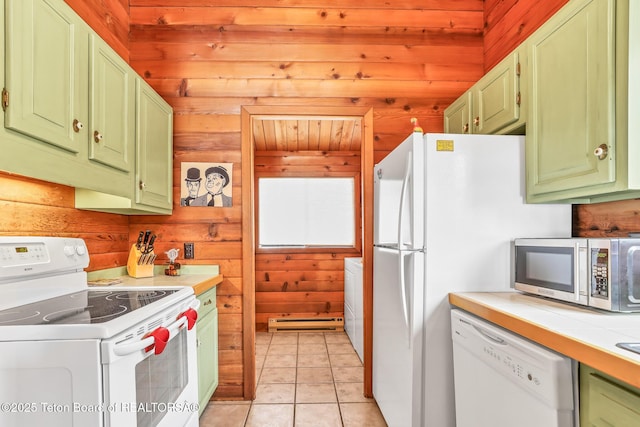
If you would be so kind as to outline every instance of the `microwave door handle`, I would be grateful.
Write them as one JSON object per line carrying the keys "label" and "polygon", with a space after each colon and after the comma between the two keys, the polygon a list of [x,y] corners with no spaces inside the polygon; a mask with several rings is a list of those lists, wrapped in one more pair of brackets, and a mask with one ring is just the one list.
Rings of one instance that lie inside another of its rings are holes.
{"label": "microwave door handle", "polygon": [[397,236],[398,249],[401,250],[403,246],[402,236],[403,224],[403,217],[405,202],[406,197],[409,185],[408,184],[411,174],[412,154],[410,151],[407,156],[406,166],[405,173],[402,184],[401,194],[399,210],[398,229],[398,238]]}
{"label": "microwave door handle", "polygon": [[627,256],[627,267],[628,265],[627,274],[627,290],[628,294],[627,297],[630,302],[635,304],[640,303],[640,299],[636,298],[633,293],[634,293],[634,273],[633,268],[630,267],[634,265],[634,260],[636,256],[635,252],[640,250],[640,247],[634,246],[628,249]]}

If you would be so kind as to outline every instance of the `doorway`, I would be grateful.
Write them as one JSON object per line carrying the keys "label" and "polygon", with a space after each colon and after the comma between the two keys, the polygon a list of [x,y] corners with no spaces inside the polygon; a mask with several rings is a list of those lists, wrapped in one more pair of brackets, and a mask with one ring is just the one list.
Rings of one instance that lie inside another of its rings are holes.
{"label": "doorway", "polygon": [[290,106],[248,106],[242,108],[241,114],[242,164],[242,249],[243,265],[242,269],[243,285],[243,379],[245,399],[252,400],[255,396],[255,326],[256,322],[255,303],[256,282],[255,265],[256,246],[255,241],[255,166],[256,138],[254,138],[254,128],[260,128],[262,120],[286,120],[294,117],[312,120],[343,120],[348,119],[359,120],[361,125],[360,163],[362,194],[362,254],[364,266],[363,274],[364,328],[364,388],[366,397],[372,395],[371,367],[372,343],[372,272],[373,208],[373,112],[371,108],[361,107],[312,107]]}

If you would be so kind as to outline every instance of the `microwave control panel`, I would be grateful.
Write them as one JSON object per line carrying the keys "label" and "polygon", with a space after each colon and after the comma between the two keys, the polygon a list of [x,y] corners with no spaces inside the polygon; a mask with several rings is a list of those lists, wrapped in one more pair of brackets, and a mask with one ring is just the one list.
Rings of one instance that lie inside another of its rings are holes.
{"label": "microwave control panel", "polygon": [[609,249],[605,248],[591,248],[591,296],[599,298],[608,299],[609,291]]}

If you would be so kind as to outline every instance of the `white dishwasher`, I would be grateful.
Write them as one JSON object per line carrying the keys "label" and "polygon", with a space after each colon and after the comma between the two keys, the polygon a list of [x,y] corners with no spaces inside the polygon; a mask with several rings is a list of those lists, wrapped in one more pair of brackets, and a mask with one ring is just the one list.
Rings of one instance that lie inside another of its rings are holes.
{"label": "white dishwasher", "polygon": [[571,359],[558,354],[463,311],[455,309],[451,311],[454,363],[455,397],[457,427],[577,427],[577,414],[573,376],[575,367]]}

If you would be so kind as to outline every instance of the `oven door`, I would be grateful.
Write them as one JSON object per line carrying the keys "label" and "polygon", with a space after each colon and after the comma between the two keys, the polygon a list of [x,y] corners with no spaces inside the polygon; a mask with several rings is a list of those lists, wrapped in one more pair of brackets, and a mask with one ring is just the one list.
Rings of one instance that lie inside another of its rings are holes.
{"label": "oven door", "polygon": [[568,238],[564,239],[515,239],[515,289],[564,301],[588,305],[588,260],[587,239],[577,238]]}
{"label": "oven door", "polygon": [[[105,407],[105,427],[125,426],[146,427],[154,426],[167,427],[198,426],[198,395],[196,341],[196,328],[184,315],[165,327],[158,327],[142,338],[127,339],[121,335],[112,339],[103,341],[103,364]],[[131,328],[134,335],[136,328]]]}

